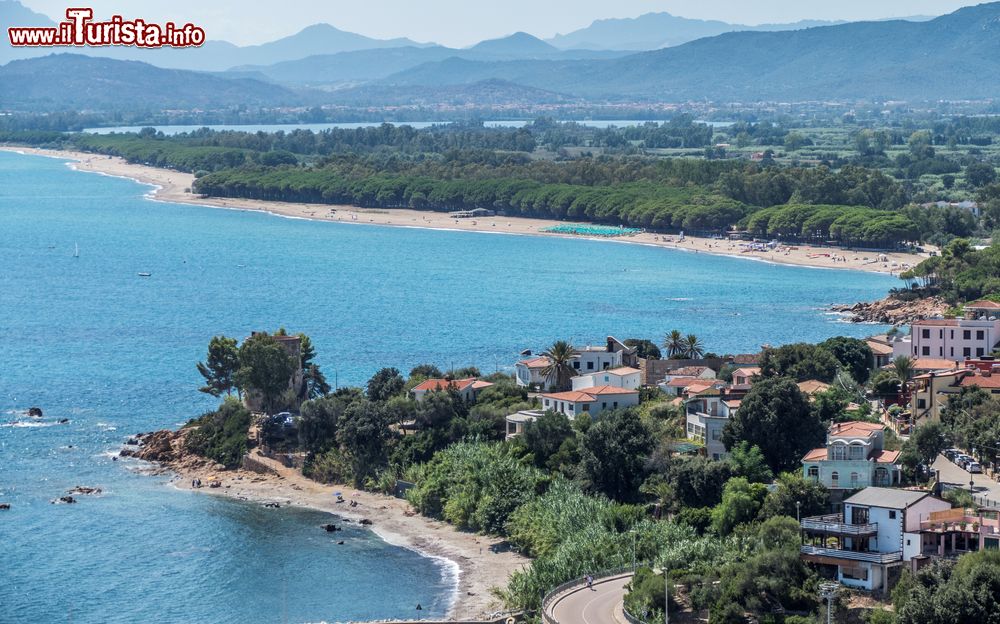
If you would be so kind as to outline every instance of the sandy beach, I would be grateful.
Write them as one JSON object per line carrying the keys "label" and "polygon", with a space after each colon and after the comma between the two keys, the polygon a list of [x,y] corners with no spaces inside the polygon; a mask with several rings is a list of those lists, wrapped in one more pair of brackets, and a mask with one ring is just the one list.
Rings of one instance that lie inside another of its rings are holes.
{"label": "sandy beach", "polygon": [[[453,620],[471,620],[503,610],[503,606],[490,590],[506,586],[510,573],[530,564],[530,560],[513,552],[493,552],[489,548],[503,540],[457,530],[449,524],[421,516],[404,500],[339,485],[324,485],[303,477],[298,470],[289,468],[254,451],[250,457],[272,470],[272,475],[244,470],[217,470],[200,462],[186,462],[181,465],[171,464],[168,468],[174,475],[171,484],[180,489],[191,490],[193,479],[200,479],[203,485],[196,492],[228,497],[253,503],[303,507],[332,513],[330,523],[341,524],[340,518],[356,523],[366,519],[372,522],[371,529],[384,540],[392,544],[413,549],[425,555],[445,560],[458,579],[457,593],[448,615]],[[346,502],[336,503],[335,492],[341,494]],[[222,484],[219,488],[208,487],[213,480]],[[422,614],[414,609],[413,619],[419,619]]]}
{"label": "sandy beach", "polygon": [[[571,235],[543,232],[546,228],[565,223],[552,220],[500,216],[477,219],[455,219],[445,213],[404,209],[364,209],[345,205],[307,204],[238,199],[200,197],[189,192],[194,180],[193,174],[129,163],[120,158],[79,152],[6,146],[0,149],[65,159],[77,170],[129,178],[158,187],[149,196],[157,200],[231,209],[260,211],[288,217],[351,223],[526,235],[575,237]],[[746,258],[783,264],[824,268],[847,269],[895,274],[925,259],[928,254],[888,253],[799,245],[772,250],[750,251],[732,241],[686,236],[683,240],[676,236],[642,233],[638,235],[601,240],[666,247],[695,252]],[[878,256],[883,256],[885,261],[878,261]]]}

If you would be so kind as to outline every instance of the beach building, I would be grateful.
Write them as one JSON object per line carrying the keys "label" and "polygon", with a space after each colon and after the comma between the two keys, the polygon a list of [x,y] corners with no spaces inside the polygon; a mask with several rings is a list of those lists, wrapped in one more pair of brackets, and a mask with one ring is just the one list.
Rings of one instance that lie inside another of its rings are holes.
{"label": "beach building", "polygon": [[931,512],[926,519],[922,519],[920,524],[921,542],[921,554],[926,557],[950,557],[983,550],[1000,550],[1000,510],[987,508],[977,510],[965,509],[953,509]]}
{"label": "beach building", "polygon": [[909,336],[903,336],[893,342],[894,356],[905,355],[921,358],[934,358],[956,360],[989,356],[1000,341],[1000,305],[991,301],[977,301],[965,305],[963,318],[930,318],[912,322]]}
{"label": "beach building", "polygon": [[886,592],[895,584],[905,563],[923,554],[922,524],[934,513],[950,510],[950,503],[932,496],[927,492],[875,487],[868,487],[845,500],[842,513],[815,517],[803,518],[800,522],[802,536],[801,557],[804,561],[830,569],[837,581],[846,586],[870,591],[879,590]]}
{"label": "beach building", "polygon": [[910,406],[914,424],[939,420],[941,413],[951,396],[959,394],[963,388],[976,386],[993,395],[1000,395],[1000,362],[991,357],[966,361],[963,368],[944,371],[933,371],[914,377],[910,384]]}
{"label": "beach building", "polygon": [[622,367],[598,372],[581,375],[572,378],[572,390],[581,390],[601,386],[608,386],[632,390],[638,390],[640,386],[640,380],[641,370],[629,367]]}
{"label": "beach building", "polygon": [[534,421],[544,415],[544,411],[540,410],[522,410],[505,417],[506,425],[506,439],[510,439],[523,434],[525,426],[529,423]]}
{"label": "beach building", "polygon": [[721,460],[728,457],[728,452],[722,441],[722,433],[725,425],[739,407],[739,401],[727,398],[724,388],[715,385],[706,387],[699,391],[690,393],[685,401],[686,425],[687,438],[704,444],[706,456],[714,460]]}
{"label": "beach building", "polygon": [[901,467],[898,462],[900,451],[884,451],[884,426],[880,424],[856,421],[841,423],[833,423],[828,432],[826,446],[809,451],[802,459],[804,478],[820,483],[830,490],[854,490],[870,486],[883,487],[898,486],[901,482]]}
{"label": "beach building", "polygon": [[428,379],[413,388],[410,393],[417,402],[424,400],[428,393],[452,389],[456,391],[462,399],[469,403],[474,403],[478,397],[478,393],[494,384],[474,378],[456,380],[442,379]]}
{"label": "beach building", "polygon": [[595,418],[603,411],[629,407],[639,404],[639,391],[605,385],[578,390],[541,395],[542,408],[562,413],[572,420],[579,414],[587,414]]}

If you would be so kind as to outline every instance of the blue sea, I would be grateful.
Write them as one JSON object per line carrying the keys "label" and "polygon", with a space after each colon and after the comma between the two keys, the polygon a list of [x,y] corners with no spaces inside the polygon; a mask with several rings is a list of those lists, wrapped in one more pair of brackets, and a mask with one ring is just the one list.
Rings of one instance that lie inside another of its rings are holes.
{"label": "blue sea", "polygon": [[[350,529],[342,547],[318,528],[330,516],[310,510],[271,509],[174,489],[165,477],[140,474],[132,463],[110,459],[129,434],[176,426],[214,406],[210,398],[200,393],[196,364],[213,334],[240,336],[281,327],[311,335],[328,378],[339,385],[361,384],[382,365],[407,370],[421,362],[509,371],[519,352],[567,339],[580,346],[609,335],[657,339],[673,328],[698,335],[712,352],[747,352],[768,344],[821,340],[834,335],[863,336],[883,328],[843,324],[825,311],[829,305],[881,297],[896,281],[888,276],[792,267],[611,242],[410,229],[296,220],[255,213],[149,201],[147,187],[128,180],[72,171],[60,160],[0,152],[0,500],[13,506],[0,514],[0,622],[310,622],[412,617],[419,602],[425,617],[443,617],[453,596],[453,580],[440,562],[386,543],[362,528]],[[74,505],[49,504],[76,484],[105,490]],[[41,406],[46,417],[32,421],[23,413],[29,406]]]}

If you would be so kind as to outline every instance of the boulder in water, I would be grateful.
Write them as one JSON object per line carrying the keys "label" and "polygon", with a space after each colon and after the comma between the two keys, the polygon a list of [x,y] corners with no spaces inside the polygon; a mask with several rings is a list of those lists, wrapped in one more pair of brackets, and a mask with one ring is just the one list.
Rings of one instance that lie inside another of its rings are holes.
{"label": "boulder in water", "polygon": [[59,498],[50,502],[54,504],[61,503],[69,504],[73,504],[77,502],[71,495],[67,495]]}
{"label": "boulder in water", "polygon": [[10,510],[11,507],[9,503],[0,503],[0,510]]}
{"label": "boulder in water", "polygon": [[33,406],[29,408],[27,413],[29,417],[38,418],[43,417],[43,412],[41,408]]}

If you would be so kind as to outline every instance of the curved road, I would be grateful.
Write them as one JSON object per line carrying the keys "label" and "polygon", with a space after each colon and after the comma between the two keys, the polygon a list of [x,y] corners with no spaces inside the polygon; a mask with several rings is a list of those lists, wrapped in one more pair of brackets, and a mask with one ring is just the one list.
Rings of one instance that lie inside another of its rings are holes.
{"label": "curved road", "polygon": [[[626,624],[620,613],[626,586],[631,579],[631,573],[603,580],[596,580],[592,589],[588,590],[586,586],[569,589],[554,601],[549,608],[551,617],[560,624]],[[618,610],[619,616],[614,615]]]}

